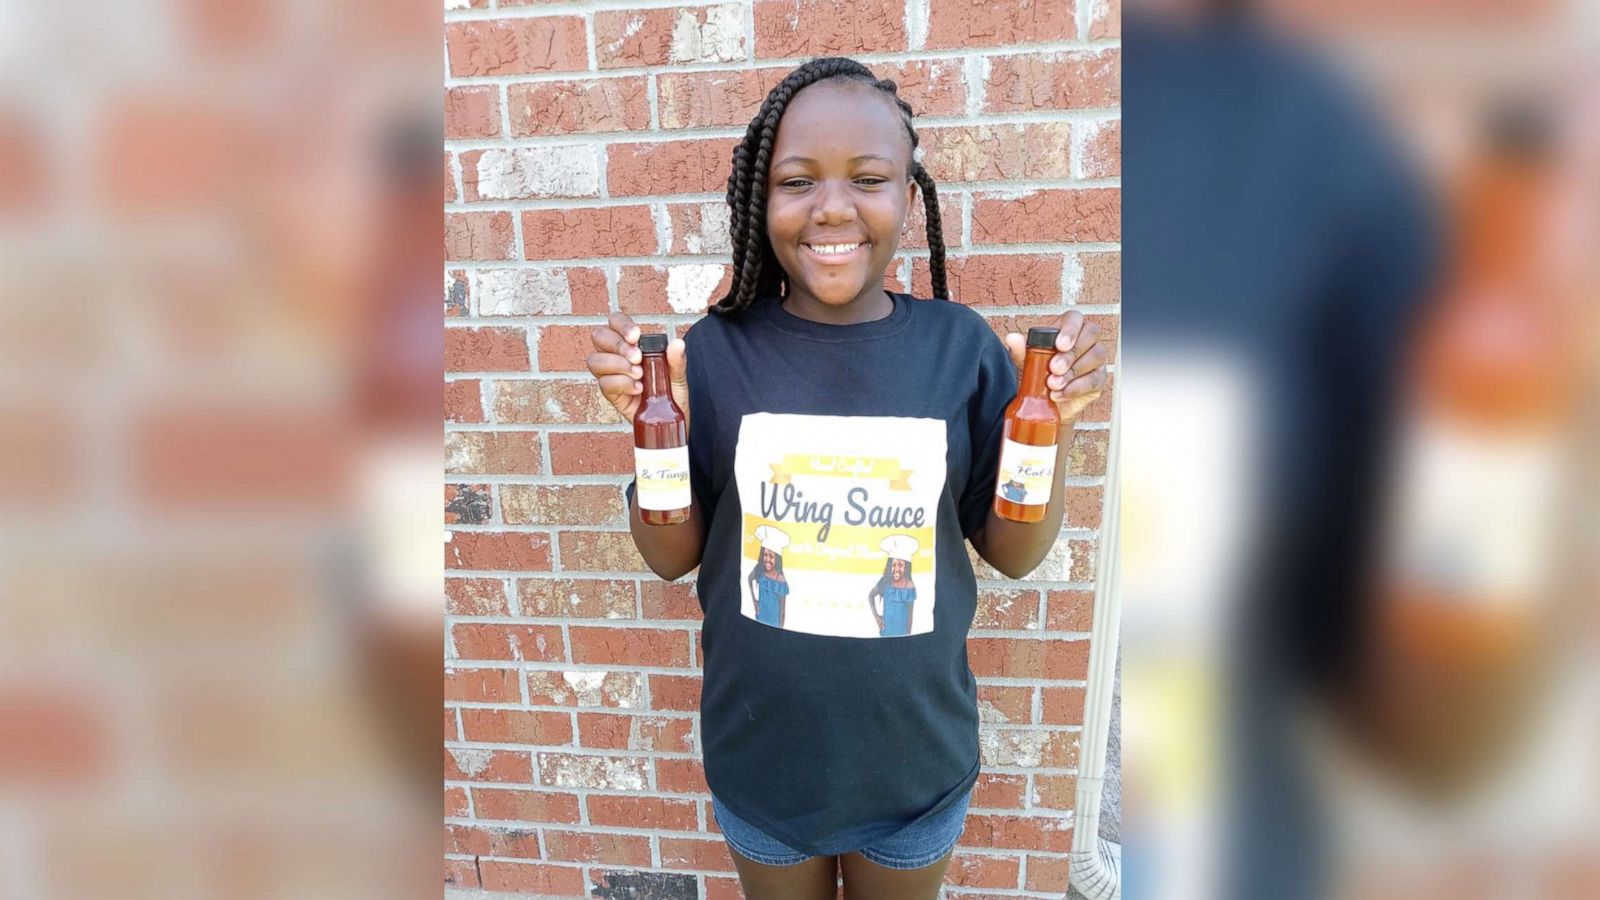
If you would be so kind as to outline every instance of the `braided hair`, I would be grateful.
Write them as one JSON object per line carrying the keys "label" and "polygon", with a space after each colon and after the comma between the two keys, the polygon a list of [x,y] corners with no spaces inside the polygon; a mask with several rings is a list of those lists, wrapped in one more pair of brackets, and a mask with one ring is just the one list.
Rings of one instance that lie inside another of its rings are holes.
{"label": "braided hair", "polygon": [[910,105],[898,96],[896,83],[889,79],[877,79],[867,67],[849,58],[829,57],[812,60],[796,68],[771,90],[740,143],[734,148],[726,198],[730,211],[733,276],[729,292],[709,308],[716,313],[736,313],[750,306],[759,295],[787,295],[788,276],[775,257],[766,233],[768,169],[780,119],[791,100],[801,89],[823,80],[844,79],[863,82],[887,93],[897,104],[910,139],[913,157],[910,163],[910,176],[918,185],[924,204],[934,298],[949,299],[945,271],[945,253],[936,184],[914,155],[920,141],[912,123],[914,113]]}

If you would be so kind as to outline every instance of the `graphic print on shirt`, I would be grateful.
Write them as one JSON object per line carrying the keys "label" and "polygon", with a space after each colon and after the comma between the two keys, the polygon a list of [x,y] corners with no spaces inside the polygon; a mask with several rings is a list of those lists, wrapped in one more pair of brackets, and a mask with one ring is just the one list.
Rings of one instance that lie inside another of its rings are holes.
{"label": "graphic print on shirt", "polygon": [[822,635],[869,638],[913,635],[933,631],[936,515],[946,475],[946,424],[939,419],[754,413],[742,416],[735,453],[734,477],[743,513],[741,611],[747,617],[773,627]]}

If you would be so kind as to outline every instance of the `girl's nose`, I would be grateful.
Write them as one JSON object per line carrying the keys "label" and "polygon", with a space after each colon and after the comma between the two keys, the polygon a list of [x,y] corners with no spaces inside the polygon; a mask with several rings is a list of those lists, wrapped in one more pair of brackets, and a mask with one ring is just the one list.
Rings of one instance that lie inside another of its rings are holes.
{"label": "girl's nose", "polygon": [[853,220],[855,216],[855,208],[846,195],[846,187],[824,182],[817,195],[817,201],[813,211],[813,221],[820,225],[835,225]]}

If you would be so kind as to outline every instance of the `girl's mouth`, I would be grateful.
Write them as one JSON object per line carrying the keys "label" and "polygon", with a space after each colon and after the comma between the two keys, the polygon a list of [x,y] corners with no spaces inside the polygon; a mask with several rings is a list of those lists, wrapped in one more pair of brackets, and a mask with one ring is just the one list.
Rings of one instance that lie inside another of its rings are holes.
{"label": "girl's mouth", "polygon": [[838,265],[853,261],[865,252],[870,245],[864,242],[849,244],[817,245],[801,244],[810,258],[825,265]]}

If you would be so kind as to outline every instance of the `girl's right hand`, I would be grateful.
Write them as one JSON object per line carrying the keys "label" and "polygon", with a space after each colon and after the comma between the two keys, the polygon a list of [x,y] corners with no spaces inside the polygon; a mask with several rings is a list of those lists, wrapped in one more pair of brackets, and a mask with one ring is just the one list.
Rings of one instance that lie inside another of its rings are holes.
{"label": "girl's right hand", "polygon": [[[638,348],[640,329],[627,314],[612,313],[607,324],[595,328],[591,335],[595,349],[586,359],[588,369],[595,377],[603,395],[631,424],[642,405],[642,355]],[[684,414],[686,431],[690,415],[686,366],[686,343],[674,338],[669,342],[666,352],[672,398]]]}

